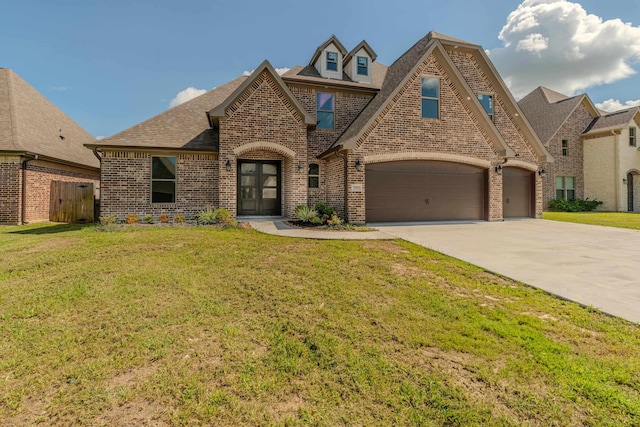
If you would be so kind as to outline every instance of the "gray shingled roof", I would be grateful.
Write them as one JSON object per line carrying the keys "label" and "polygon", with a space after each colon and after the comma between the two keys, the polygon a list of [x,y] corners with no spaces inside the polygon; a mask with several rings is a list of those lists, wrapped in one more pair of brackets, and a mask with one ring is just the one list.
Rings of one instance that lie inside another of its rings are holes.
{"label": "gray shingled roof", "polygon": [[387,101],[387,100],[394,92],[398,86],[432,45],[433,36],[438,33],[432,31],[416,43],[392,64],[387,71],[380,91],[364,109],[332,146],[333,147],[340,145],[353,138],[366,126],[369,121]]}
{"label": "gray shingled roof", "polygon": [[556,133],[565,122],[579,104],[584,100],[587,95],[583,94],[572,97],[570,97],[543,87],[538,87],[518,102],[518,104],[543,144],[547,145]]}
{"label": "gray shingled roof", "polygon": [[0,68],[0,151],[32,153],[58,160],[96,168],[100,167],[99,162],[92,152],[82,145],[95,142],[93,137],[35,89],[10,69]]}
{"label": "gray shingled roof", "polygon": [[224,102],[248,77],[242,76],[208,92],[162,113],[108,138],[101,140],[95,146],[125,146],[151,148],[210,150],[217,150],[217,138],[210,126],[206,113]]}
{"label": "gray shingled roof", "polygon": [[602,132],[600,131],[619,129],[627,127],[636,114],[640,111],[639,107],[632,107],[632,108],[621,110],[603,115],[593,122],[584,132],[584,134]]}
{"label": "gray shingled roof", "polygon": [[343,79],[339,80],[323,78],[314,66],[310,65],[304,66],[295,66],[281,76],[283,80],[293,82],[298,81],[302,83],[320,83],[324,85],[328,83],[336,83],[348,87],[358,88],[379,89],[382,85],[388,68],[386,65],[376,62],[372,62],[372,68],[373,74],[371,83],[354,82],[348,77],[346,73],[343,73]]}

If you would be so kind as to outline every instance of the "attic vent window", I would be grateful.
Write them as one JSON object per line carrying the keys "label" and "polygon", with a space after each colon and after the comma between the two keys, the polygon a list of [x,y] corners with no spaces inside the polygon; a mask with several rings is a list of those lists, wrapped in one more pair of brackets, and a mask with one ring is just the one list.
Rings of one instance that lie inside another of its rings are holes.
{"label": "attic vent window", "polygon": [[337,71],[338,67],[338,54],[334,52],[327,52],[326,57],[326,69],[329,71]]}
{"label": "attic vent window", "polygon": [[357,59],[357,74],[360,75],[364,75],[364,76],[368,75],[368,58],[366,57],[362,57],[358,56]]}

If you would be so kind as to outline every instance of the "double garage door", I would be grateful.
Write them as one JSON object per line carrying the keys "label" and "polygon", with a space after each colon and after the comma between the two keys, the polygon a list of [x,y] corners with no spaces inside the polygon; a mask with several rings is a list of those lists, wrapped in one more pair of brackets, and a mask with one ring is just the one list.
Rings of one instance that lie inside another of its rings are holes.
{"label": "double garage door", "polygon": [[[367,222],[482,220],[488,218],[488,203],[487,170],[473,166],[449,162],[429,161],[400,161],[366,165],[366,218]],[[517,185],[505,185],[503,205],[505,208],[504,217],[530,216],[531,208],[531,173],[512,168],[504,168],[504,181],[510,180],[517,175]],[[522,195],[523,188],[527,195]],[[510,210],[506,208],[509,204]]]}

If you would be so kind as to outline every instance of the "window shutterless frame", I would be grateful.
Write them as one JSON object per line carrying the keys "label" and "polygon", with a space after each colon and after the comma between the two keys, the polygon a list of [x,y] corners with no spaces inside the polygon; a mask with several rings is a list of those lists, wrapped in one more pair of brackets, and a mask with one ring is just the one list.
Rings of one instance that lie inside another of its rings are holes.
{"label": "window shutterless frame", "polygon": [[320,169],[319,164],[315,163],[310,163],[308,167],[308,187],[314,189],[315,189],[319,188],[320,174]]}
{"label": "window shutterless frame", "polygon": [[335,52],[326,52],[326,69],[329,71],[337,71],[338,69],[338,54]]}
{"label": "window shutterless frame", "polygon": [[629,145],[635,147],[636,145],[636,128],[634,127],[629,127]]}
{"label": "window shutterless frame", "polygon": [[484,93],[478,93],[477,97],[480,103],[484,109],[487,113],[491,121],[492,120],[493,121],[494,114],[493,103],[493,96],[492,94]]}
{"label": "window shutterless frame", "polygon": [[177,157],[173,156],[151,156],[151,170],[150,195],[152,204],[174,204],[176,201],[176,181]]}
{"label": "window shutterless frame", "polygon": [[366,57],[357,56],[356,61],[357,59],[357,74],[367,76],[368,74],[368,58]]}
{"label": "window shutterless frame", "polygon": [[439,101],[440,93],[439,89],[440,85],[440,78],[433,76],[421,76],[421,114],[422,118],[439,119]]}
{"label": "window shutterless frame", "polygon": [[319,129],[326,129],[331,130],[335,129],[335,94],[332,93],[316,92],[316,115],[318,122],[316,126]]}
{"label": "window shutterless frame", "polygon": [[562,143],[562,154],[563,156],[567,156],[568,154],[568,141],[569,140],[563,139],[561,143]]}

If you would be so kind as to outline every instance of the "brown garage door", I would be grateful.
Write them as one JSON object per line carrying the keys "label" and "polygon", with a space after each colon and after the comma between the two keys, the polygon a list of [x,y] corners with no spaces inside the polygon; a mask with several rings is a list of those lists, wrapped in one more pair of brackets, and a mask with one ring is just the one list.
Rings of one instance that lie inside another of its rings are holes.
{"label": "brown garage door", "polygon": [[503,185],[503,218],[533,217],[534,195],[535,194],[532,190],[534,183],[534,173],[526,170],[510,167],[506,167],[502,169]]}
{"label": "brown garage door", "polygon": [[413,221],[472,220],[486,219],[487,194],[486,187],[486,170],[472,166],[455,163],[432,161],[400,161],[366,165],[366,220],[370,222]]}

